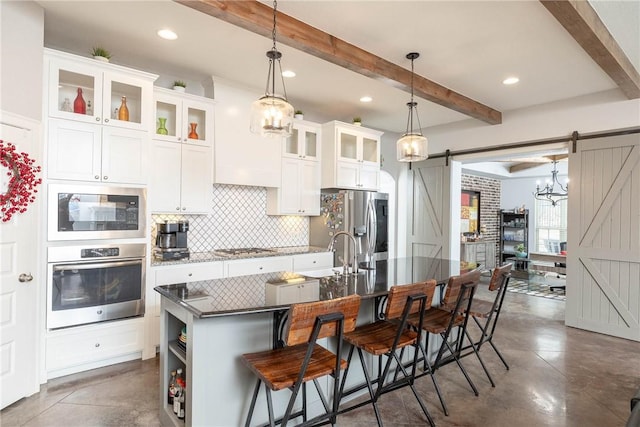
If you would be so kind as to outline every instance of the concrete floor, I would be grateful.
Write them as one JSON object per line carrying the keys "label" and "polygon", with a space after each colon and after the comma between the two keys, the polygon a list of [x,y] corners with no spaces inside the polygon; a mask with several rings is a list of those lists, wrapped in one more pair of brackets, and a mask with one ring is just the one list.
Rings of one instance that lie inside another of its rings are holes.
{"label": "concrete floor", "polygon": [[[496,388],[492,388],[474,357],[465,358],[464,363],[480,392],[478,397],[474,396],[456,364],[447,365],[436,373],[450,411],[449,417],[444,416],[429,376],[418,379],[416,385],[438,426],[624,426],[629,413],[629,399],[640,385],[640,343],[564,327],[564,302],[519,294],[507,293],[496,342],[512,368],[507,372],[488,345],[482,352],[496,383]],[[133,361],[52,380],[43,386],[40,393],[20,401],[0,412],[0,426],[158,426],[158,358],[145,361]],[[407,388],[383,395],[379,404],[385,426],[423,426],[427,424],[414,397]],[[340,416],[338,423],[340,427],[375,426],[375,418],[370,405]],[[480,288],[479,297],[486,296],[487,290]]]}

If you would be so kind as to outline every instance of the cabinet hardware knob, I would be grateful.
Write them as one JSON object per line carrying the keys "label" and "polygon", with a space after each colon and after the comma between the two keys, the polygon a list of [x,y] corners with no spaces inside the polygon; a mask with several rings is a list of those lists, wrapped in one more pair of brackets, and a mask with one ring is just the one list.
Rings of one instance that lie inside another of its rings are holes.
{"label": "cabinet hardware knob", "polygon": [[191,277],[192,277],[193,274],[192,273],[188,273],[188,276]]}
{"label": "cabinet hardware knob", "polygon": [[29,282],[33,280],[33,276],[29,273],[22,273],[21,275],[20,273],[18,280],[23,283],[25,282]]}
{"label": "cabinet hardware knob", "polygon": [[263,270],[263,267],[259,267],[259,270]]}
{"label": "cabinet hardware knob", "polygon": [[311,263],[316,264],[316,261],[315,260]]}
{"label": "cabinet hardware knob", "polygon": [[97,180],[100,178],[99,175],[95,175],[94,178]]}
{"label": "cabinet hardware knob", "polygon": [[100,347],[100,343],[95,343],[95,347],[97,348]]}
{"label": "cabinet hardware knob", "polygon": [[179,205],[177,208],[176,206],[176,210],[179,211],[180,209]]}
{"label": "cabinet hardware knob", "polygon": [[109,121],[109,120],[107,117],[105,120],[105,123],[108,123]]}
{"label": "cabinet hardware knob", "polygon": [[186,207],[182,207],[183,212],[185,209],[186,211]]}
{"label": "cabinet hardware knob", "polygon": [[105,175],[103,178],[104,180],[108,180],[108,176]]}
{"label": "cabinet hardware knob", "polygon": [[103,312],[103,310],[99,310],[98,309],[97,314],[101,315]]}
{"label": "cabinet hardware knob", "polygon": [[99,122],[100,121],[100,117],[96,117],[96,121]]}

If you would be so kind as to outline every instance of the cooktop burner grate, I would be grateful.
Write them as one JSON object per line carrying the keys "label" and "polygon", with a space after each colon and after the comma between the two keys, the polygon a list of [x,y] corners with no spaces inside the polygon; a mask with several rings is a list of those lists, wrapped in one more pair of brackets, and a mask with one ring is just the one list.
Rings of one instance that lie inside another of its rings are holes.
{"label": "cooktop burner grate", "polygon": [[220,255],[225,255],[229,256],[236,255],[234,256],[241,255],[269,254],[275,252],[274,250],[263,248],[258,248],[253,247],[249,248],[238,248],[220,249],[214,250],[214,253]]}

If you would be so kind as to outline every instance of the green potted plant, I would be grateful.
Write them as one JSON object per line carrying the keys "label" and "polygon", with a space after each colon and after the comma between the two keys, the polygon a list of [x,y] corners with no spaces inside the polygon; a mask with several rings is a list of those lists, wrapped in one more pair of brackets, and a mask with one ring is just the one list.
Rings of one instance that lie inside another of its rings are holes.
{"label": "green potted plant", "polygon": [[526,258],[527,254],[525,251],[525,245],[522,243],[521,243],[514,247],[516,253],[516,257],[522,258]]}
{"label": "green potted plant", "polygon": [[105,62],[109,62],[111,55],[109,51],[101,47],[96,46],[92,49],[91,53],[94,59]]}
{"label": "green potted plant", "polygon": [[297,119],[302,119],[304,118],[302,110],[296,110],[294,114],[294,117]]}
{"label": "green potted plant", "polygon": [[362,122],[361,118],[359,117],[354,117],[353,120],[353,124],[357,126],[361,126]]}
{"label": "green potted plant", "polygon": [[186,88],[186,83],[183,81],[179,80],[175,80],[173,84],[173,90],[175,90],[181,92],[185,92]]}

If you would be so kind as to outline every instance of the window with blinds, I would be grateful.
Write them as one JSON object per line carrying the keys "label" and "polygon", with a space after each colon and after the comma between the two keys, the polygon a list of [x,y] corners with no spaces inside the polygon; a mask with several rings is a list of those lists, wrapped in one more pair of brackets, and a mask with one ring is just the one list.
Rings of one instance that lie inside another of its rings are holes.
{"label": "window with blinds", "polygon": [[560,242],[567,242],[567,200],[559,201],[555,207],[550,202],[541,200],[535,200],[535,223],[536,251],[544,253],[560,253]]}

